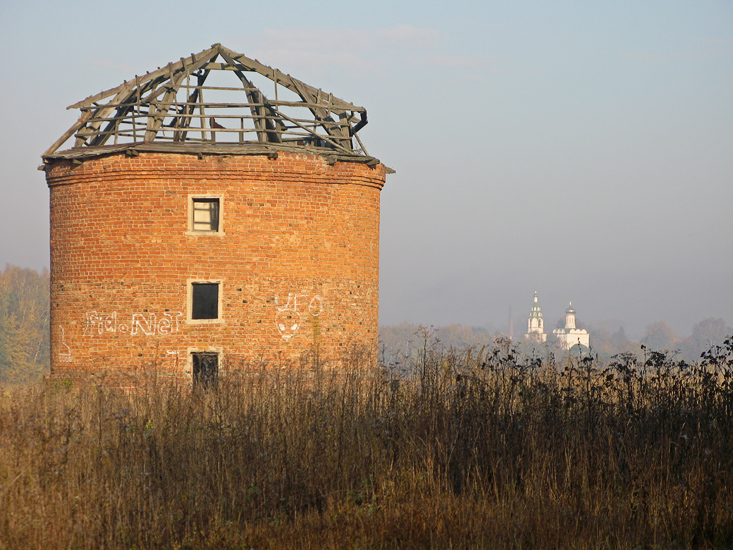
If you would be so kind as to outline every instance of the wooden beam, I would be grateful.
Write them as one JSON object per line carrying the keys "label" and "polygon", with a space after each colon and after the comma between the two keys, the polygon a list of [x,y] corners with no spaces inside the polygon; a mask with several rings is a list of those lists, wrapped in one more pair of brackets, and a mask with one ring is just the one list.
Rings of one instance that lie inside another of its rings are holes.
{"label": "wooden beam", "polygon": [[70,128],[57,140],[44,152],[43,156],[51,155],[54,152],[83,126],[85,125],[87,121],[91,118],[92,114],[91,112],[84,112],[80,117],[76,123]]}
{"label": "wooden beam", "polygon": [[[258,135],[261,142],[269,142],[280,143],[284,127],[277,117],[271,120],[265,117],[264,112],[266,110],[274,115],[278,115],[277,111],[271,106],[262,92],[252,85],[242,72],[237,70],[235,73],[243,84],[250,103],[260,103],[262,107],[250,107],[253,113],[259,118],[255,120],[255,126],[259,128],[262,133]],[[221,51],[222,57],[228,62],[234,65],[235,61],[230,56],[227,51]],[[272,120],[275,120],[274,124]]]}
{"label": "wooden beam", "polygon": [[[169,138],[158,135],[161,129],[172,129],[174,142],[199,141],[191,133],[206,141],[210,130],[206,110],[221,119],[240,119],[240,128],[222,128],[221,133],[239,133],[242,143],[247,132],[256,132],[260,143],[283,143],[284,138],[307,138],[352,155],[352,138],[367,122],[366,109],[344,101],[285,74],[214,43],[211,48],[187,57],[88,98],[69,107],[82,109],[82,117],[45,152],[50,155],[72,136],[76,136],[75,146],[104,146],[113,135],[116,144],[119,138],[149,141]],[[229,102],[205,103],[202,90],[242,92],[242,88],[204,85],[212,69],[232,71],[241,81],[248,103]],[[246,74],[255,72],[275,82],[275,100],[271,101],[250,80]],[[298,95],[301,101],[278,100],[278,85]],[[303,111],[301,116],[289,116],[279,111],[281,107],[288,109],[307,109],[313,117],[309,119]],[[248,109],[251,114],[226,114],[226,109]],[[246,120],[254,120],[254,131],[243,127]],[[196,71],[201,71],[194,86],[189,80]],[[178,102],[178,92],[186,91],[186,101]],[[195,117],[201,120],[200,128],[191,125]],[[357,141],[363,150],[363,145],[357,136]]]}
{"label": "wooden beam", "polygon": [[351,153],[350,149],[344,147],[339,143],[338,143],[328,136],[321,136],[315,133],[304,125],[289,117],[281,113],[281,116],[307,132],[311,136],[321,140],[329,143],[335,147],[344,151],[348,153]]}
{"label": "wooden beam", "polygon": [[[114,111],[119,111],[117,107],[119,97],[125,98],[119,101],[124,103],[131,97],[139,93],[141,88],[130,81],[127,86],[121,87],[119,93],[113,100],[97,109],[89,124],[80,132],[77,141],[77,147],[82,146],[86,140],[84,139],[86,135],[96,134],[105,119]],[[98,139],[89,144],[90,146],[102,145],[105,140],[98,136]],[[109,123],[106,129],[109,131],[111,127]]]}
{"label": "wooden beam", "polygon": [[[195,90],[188,98],[187,106],[185,107],[183,112],[187,115],[192,116],[199,98],[201,95],[201,87]],[[201,75],[197,75],[197,82],[202,86],[211,71],[205,70]],[[183,125],[176,123],[176,126],[182,126],[185,128],[189,127],[192,120],[192,118],[183,118]],[[187,132],[185,131],[173,136],[178,135],[180,141],[185,141],[187,137]],[[190,78],[191,74],[187,75],[187,79]]]}
{"label": "wooden beam", "polygon": [[[220,45],[221,52],[226,54],[235,61],[243,66],[245,70],[257,72],[271,80],[275,81],[301,96],[299,88],[295,86],[296,81],[302,89],[308,90],[310,95],[315,96],[317,92],[317,89],[308,85],[303,82],[296,79],[277,70],[262,64],[256,60],[248,58],[242,54],[236,53]],[[364,107],[359,107],[338,98],[332,97],[333,106],[346,110],[357,111],[363,111]]]}
{"label": "wooden beam", "polygon": [[[87,106],[118,93],[121,88],[129,84],[132,80],[125,82],[121,85],[99,93],[93,96],[87,98],[66,108],[71,109],[79,108],[83,106]],[[189,57],[176,62],[173,66],[181,66],[193,63],[197,57],[201,58],[218,52],[218,45],[216,45],[198,54],[193,54]],[[138,78],[139,84],[144,84],[149,80],[156,78],[168,69],[164,68],[151,72],[147,73],[143,76]]]}
{"label": "wooden beam", "polygon": [[163,121],[168,111],[173,104],[172,99],[176,97],[180,84],[186,75],[185,71],[181,71],[177,76],[171,76],[170,84],[164,97],[163,101],[155,104],[151,104],[151,109],[155,109],[154,115],[148,117],[148,128],[145,135],[145,141],[153,141],[159,130],[161,129]]}
{"label": "wooden beam", "polygon": [[[155,96],[156,90],[168,90],[171,84],[167,75],[160,74],[154,79],[149,79],[140,86],[139,86],[121,102],[126,107],[122,108],[118,107],[111,102],[106,105],[104,109],[98,112],[101,119],[106,118],[112,110],[117,109],[118,116],[125,116],[134,106],[149,104],[148,109],[148,117],[154,116],[159,108],[150,102],[150,98]],[[194,72],[207,63],[207,58],[203,57],[193,63],[184,65],[183,71],[177,71],[179,79],[178,81],[179,85],[184,76]],[[101,136],[90,145],[103,145],[110,136],[99,135]],[[148,141],[154,139],[154,134],[149,134],[146,132],[144,140]],[[173,64],[169,64],[166,68],[169,72],[169,74],[173,73]],[[133,103],[127,103],[130,98],[138,95],[138,99]],[[150,130],[156,125],[153,123],[147,122]],[[112,130],[112,126],[108,125],[106,129],[108,132]],[[96,128],[98,128],[100,124],[95,124]],[[170,85],[165,86],[166,82]]]}

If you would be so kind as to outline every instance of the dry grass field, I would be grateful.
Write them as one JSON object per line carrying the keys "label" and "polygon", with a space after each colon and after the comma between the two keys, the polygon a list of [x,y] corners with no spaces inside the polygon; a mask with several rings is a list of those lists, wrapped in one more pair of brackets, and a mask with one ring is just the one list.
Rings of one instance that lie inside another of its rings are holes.
{"label": "dry grass field", "polygon": [[733,539],[733,341],[729,339],[692,366],[653,351],[640,358],[625,354],[606,364],[572,358],[566,364],[518,358],[509,346],[444,352],[425,346],[409,377],[396,378],[381,370],[366,370],[355,355],[348,375],[310,366],[287,370],[244,368],[207,391],[184,391],[152,382],[135,393],[55,382],[0,389],[0,548],[68,548],[143,549],[150,548],[333,549],[428,548],[731,548]]}

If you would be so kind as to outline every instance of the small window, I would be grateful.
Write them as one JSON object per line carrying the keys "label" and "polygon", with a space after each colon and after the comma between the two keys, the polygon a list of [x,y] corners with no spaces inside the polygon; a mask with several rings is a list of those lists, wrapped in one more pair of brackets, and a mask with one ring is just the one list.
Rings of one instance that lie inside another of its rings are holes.
{"label": "small window", "polygon": [[192,283],[191,292],[191,319],[196,320],[207,320],[219,318],[219,283],[201,282],[203,283]]}
{"label": "small window", "polygon": [[218,380],[218,369],[219,357],[216,352],[192,352],[191,357],[192,361],[193,381],[194,387],[205,389],[209,389],[215,386]]}
{"label": "small window", "polygon": [[193,197],[191,205],[191,230],[195,232],[219,232],[220,222],[220,199],[217,197]]}

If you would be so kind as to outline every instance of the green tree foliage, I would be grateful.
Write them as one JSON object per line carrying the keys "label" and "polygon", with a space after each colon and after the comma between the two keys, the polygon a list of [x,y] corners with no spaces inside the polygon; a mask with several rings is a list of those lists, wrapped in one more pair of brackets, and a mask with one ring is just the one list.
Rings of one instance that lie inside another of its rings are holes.
{"label": "green tree foliage", "polygon": [[0,274],[0,383],[18,383],[34,379],[49,371],[50,348],[49,333],[49,274],[47,269],[40,273],[34,270],[8,266]]}

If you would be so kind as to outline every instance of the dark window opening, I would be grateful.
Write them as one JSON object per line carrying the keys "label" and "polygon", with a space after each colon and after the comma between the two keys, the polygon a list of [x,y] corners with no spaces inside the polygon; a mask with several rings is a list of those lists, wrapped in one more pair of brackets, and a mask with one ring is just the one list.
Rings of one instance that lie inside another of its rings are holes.
{"label": "dark window opening", "polygon": [[192,283],[192,301],[191,318],[195,320],[198,319],[219,319],[219,283]]}
{"label": "dark window opening", "polygon": [[194,386],[206,389],[216,385],[218,378],[218,354],[213,352],[192,352],[193,374],[193,380]]}
{"label": "dark window opening", "polygon": [[193,231],[198,231],[219,232],[219,209],[220,205],[219,198],[192,198],[192,227]]}

